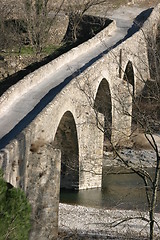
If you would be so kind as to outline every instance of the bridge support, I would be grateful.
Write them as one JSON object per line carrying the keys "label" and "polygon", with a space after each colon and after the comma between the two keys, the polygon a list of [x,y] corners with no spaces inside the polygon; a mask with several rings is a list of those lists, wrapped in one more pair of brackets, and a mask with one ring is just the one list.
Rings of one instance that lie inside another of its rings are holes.
{"label": "bridge support", "polygon": [[118,77],[117,80],[117,84],[115,87],[112,99],[112,135],[111,139],[114,146],[120,146],[127,147],[130,142],[131,129],[132,121],[132,99],[133,87],[125,81],[121,81]]}
{"label": "bridge support", "polygon": [[[80,125],[80,135],[83,134],[83,138],[79,137],[79,189],[82,189],[97,188],[101,187],[102,181],[102,170],[103,150],[104,136],[103,132],[98,129],[95,116],[95,115],[92,108],[89,113],[89,111],[88,111],[83,119],[84,120],[85,118],[84,124]],[[104,121],[104,116],[101,114],[99,114],[99,121],[101,118],[102,124]]]}
{"label": "bridge support", "polygon": [[29,179],[26,190],[28,198],[32,206],[32,228],[30,234],[30,240],[44,240],[53,239],[51,240],[57,239],[58,229],[58,214],[59,200],[60,178],[60,169],[61,155],[59,150],[55,150],[51,145],[45,145],[36,152],[33,152],[28,163],[28,179]]}

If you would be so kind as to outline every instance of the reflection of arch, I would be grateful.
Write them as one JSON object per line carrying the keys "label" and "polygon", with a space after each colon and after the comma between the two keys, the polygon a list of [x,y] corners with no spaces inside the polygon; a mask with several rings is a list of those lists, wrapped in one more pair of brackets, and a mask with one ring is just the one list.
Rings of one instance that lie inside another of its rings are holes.
{"label": "reflection of arch", "polygon": [[78,188],[79,184],[79,152],[78,147],[77,132],[75,122],[72,113],[68,110],[62,117],[57,130],[54,141],[54,147],[60,149],[61,151],[61,188]]}
{"label": "reflection of arch", "polygon": [[98,112],[102,113],[104,116],[104,136],[106,140],[106,138],[110,140],[111,140],[111,136],[112,120],[112,110],[111,95],[109,85],[107,80],[103,78],[98,88],[94,104],[94,109]]}
{"label": "reflection of arch", "polygon": [[128,83],[132,85],[133,89],[133,97],[135,93],[135,88],[134,77],[134,73],[133,66],[131,61],[128,61],[125,71],[123,79],[128,82]]}

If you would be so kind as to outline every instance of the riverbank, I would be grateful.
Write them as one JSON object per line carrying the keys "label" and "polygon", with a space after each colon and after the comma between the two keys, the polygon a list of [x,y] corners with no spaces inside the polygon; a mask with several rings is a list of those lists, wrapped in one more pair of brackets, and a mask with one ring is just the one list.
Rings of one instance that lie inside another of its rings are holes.
{"label": "riverbank", "polygon": [[[58,240],[78,240],[85,239],[83,240],[104,239],[113,239],[118,240],[123,239],[127,240],[132,239],[137,240],[148,239],[149,233],[149,224],[146,225],[146,221],[141,221],[143,220],[139,218],[147,218],[147,214],[145,212],[141,212],[128,210],[106,209],[91,208],[82,206],[63,204],[60,203],[59,210],[59,235]],[[159,227],[155,227],[155,232],[156,240],[160,239],[160,232],[158,228]],[[160,225],[160,213],[156,213],[156,220]],[[121,220],[122,224],[118,224]],[[125,221],[128,219],[130,221]]]}
{"label": "riverbank", "polygon": [[[97,196],[98,192],[85,191],[77,196],[81,204],[85,198],[88,199],[87,206],[91,205],[89,201],[92,197],[92,202],[100,200],[99,204],[100,208],[96,207],[88,207],[76,205],[60,204],[59,213],[59,236],[58,240],[80,240],[107,239],[122,240],[120,239],[129,240],[145,240],[149,239],[149,225],[146,221],[142,221],[142,218],[149,218],[146,212],[139,210],[138,211],[132,210],[126,210],[116,209],[119,207],[115,204],[111,205],[107,208],[103,207],[104,195],[99,193],[100,197]],[[147,142],[145,143],[144,139],[140,138],[140,143],[136,140],[136,149],[121,149],[119,152],[122,158],[134,167],[143,167],[146,169],[150,169],[154,167],[156,162],[156,153]],[[128,175],[126,185],[131,187],[128,192],[125,192],[126,188],[121,189],[121,185],[125,187],[125,179],[120,180],[120,175],[118,175],[119,181],[119,188],[118,190],[122,208],[125,206],[125,202],[131,200],[129,197],[133,197],[132,201],[133,207],[128,209],[137,209],[138,207],[137,200],[144,201],[145,195],[142,187],[138,196],[136,193],[136,189],[129,185],[129,184],[133,185],[129,182]],[[112,152],[104,152],[103,167],[111,167],[110,171],[116,170],[121,165],[119,161]],[[108,187],[108,194],[114,193],[111,196],[113,203],[116,202],[116,192],[115,185],[110,193]],[[160,239],[160,230],[157,226],[155,229],[156,240]],[[158,134],[155,137],[159,150],[160,148],[160,138]],[[160,226],[160,212],[156,213],[156,221]],[[137,178],[135,181],[137,185],[137,191],[140,186]],[[113,179],[112,178],[112,185],[118,182],[113,183]],[[118,224],[120,220],[123,223]],[[85,194],[89,194],[87,198]],[[132,195],[133,190],[135,194]],[[117,225],[114,228],[113,225]],[[159,203],[159,196],[158,201]]]}

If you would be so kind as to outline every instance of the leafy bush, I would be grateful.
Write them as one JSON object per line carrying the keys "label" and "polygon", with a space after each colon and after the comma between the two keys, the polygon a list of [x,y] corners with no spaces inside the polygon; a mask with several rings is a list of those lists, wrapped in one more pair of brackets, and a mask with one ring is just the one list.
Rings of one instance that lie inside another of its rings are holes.
{"label": "leafy bush", "polygon": [[23,191],[19,189],[17,189],[8,184],[3,180],[3,175],[1,170],[0,173],[0,240],[27,240],[30,228],[30,219],[31,207],[27,200],[25,195]]}

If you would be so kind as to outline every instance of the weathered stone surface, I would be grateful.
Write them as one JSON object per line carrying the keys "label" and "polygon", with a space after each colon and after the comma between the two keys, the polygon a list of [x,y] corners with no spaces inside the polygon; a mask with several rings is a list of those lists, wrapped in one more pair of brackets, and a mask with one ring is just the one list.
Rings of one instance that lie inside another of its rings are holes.
{"label": "weathered stone surface", "polygon": [[59,150],[53,149],[52,145],[46,144],[40,147],[36,152],[32,152],[28,161],[27,177],[29,179],[26,188],[26,193],[29,200],[32,206],[32,228],[30,234],[30,239],[36,240],[41,239],[45,240],[50,239],[56,239],[57,235],[58,223],[58,212],[59,200],[60,178],[60,161],[61,155]]}

